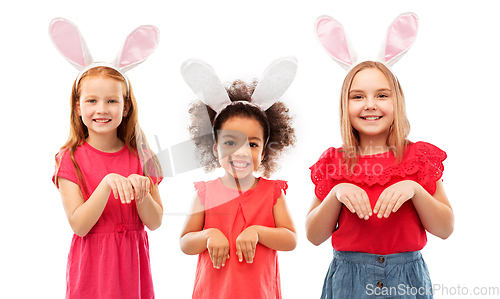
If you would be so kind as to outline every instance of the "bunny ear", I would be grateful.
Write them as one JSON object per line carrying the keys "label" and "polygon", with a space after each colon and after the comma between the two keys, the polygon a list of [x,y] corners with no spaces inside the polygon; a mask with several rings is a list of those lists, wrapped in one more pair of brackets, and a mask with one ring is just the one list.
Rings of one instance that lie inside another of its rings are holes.
{"label": "bunny ear", "polygon": [[357,63],[357,55],[342,25],[330,16],[320,16],[315,20],[314,27],[314,31],[318,41],[332,58],[342,67],[347,70],[348,70]]}
{"label": "bunny ear", "polygon": [[76,68],[81,71],[87,66],[93,63],[93,60],[86,44],[78,28],[71,22],[63,18],[56,18],[51,21],[49,27],[49,35],[54,45],[62,55],[64,57]]}
{"label": "bunny ear", "polygon": [[253,103],[259,105],[261,109],[265,111],[275,103],[287,90],[293,81],[297,70],[297,59],[292,56],[277,59],[266,68],[257,85],[251,98]]}
{"label": "bunny ear", "polygon": [[181,73],[185,81],[188,85],[197,95],[201,101],[202,101],[211,108],[218,113],[231,102],[226,90],[212,67],[205,62],[200,60],[191,59],[184,62],[181,67]]}
{"label": "bunny ear", "polygon": [[159,31],[157,27],[149,25],[147,26],[141,26],[134,30],[127,38],[117,57],[111,64],[125,72],[135,67],[144,61],[153,53],[157,46],[159,41]]}
{"label": "bunny ear", "polygon": [[416,38],[418,30],[418,16],[413,13],[404,13],[396,18],[389,27],[377,59],[390,67],[396,63],[410,48],[413,44]]}

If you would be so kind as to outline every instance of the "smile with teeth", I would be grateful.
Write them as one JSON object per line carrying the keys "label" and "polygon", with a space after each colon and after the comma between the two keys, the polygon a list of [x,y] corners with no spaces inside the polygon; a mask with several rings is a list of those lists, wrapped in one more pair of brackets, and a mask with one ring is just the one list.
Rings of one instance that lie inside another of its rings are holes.
{"label": "smile with teeth", "polygon": [[98,123],[107,123],[111,121],[111,119],[94,119],[92,120]]}
{"label": "smile with teeth", "polygon": [[235,168],[245,168],[250,165],[250,164],[251,163],[241,162],[230,161],[230,164]]}
{"label": "smile with teeth", "polygon": [[383,117],[381,116],[369,116],[365,117],[361,117],[362,119],[369,120],[377,120]]}

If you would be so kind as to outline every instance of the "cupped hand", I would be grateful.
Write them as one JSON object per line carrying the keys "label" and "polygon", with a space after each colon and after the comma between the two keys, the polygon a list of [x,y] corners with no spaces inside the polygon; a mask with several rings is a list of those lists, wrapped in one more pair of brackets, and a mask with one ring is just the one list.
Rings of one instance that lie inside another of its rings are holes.
{"label": "cupped hand", "polygon": [[236,253],[240,262],[242,262],[244,258],[247,263],[253,263],[253,259],[255,256],[256,248],[259,238],[258,233],[254,226],[250,226],[243,230],[240,234],[236,239]]}
{"label": "cupped hand", "polygon": [[132,185],[135,197],[136,202],[141,203],[145,197],[149,194],[150,186],[150,180],[148,177],[139,175],[137,174],[131,174],[128,178],[128,179]]}
{"label": "cupped hand", "polygon": [[229,242],[226,236],[219,230],[214,228],[209,228],[211,229],[207,229],[208,233],[207,242],[207,249],[211,260],[213,264],[214,268],[219,269],[224,266],[226,261],[229,257]]}
{"label": "cupped hand", "polygon": [[133,186],[129,179],[118,174],[112,173],[106,175],[105,179],[106,183],[112,191],[115,199],[120,199],[123,204],[131,202],[134,198],[134,193]]}
{"label": "cupped hand", "polygon": [[387,218],[390,214],[395,212],[408,200],[414,197],[416,190],[415,186],[416,182],[408,180],[404,180],[394,184],[386,188],[379,197],[373,211],[376,215],[378,213],[377,217],[380,218],[384,217]]}
{"label": "cupped hand", "polygon": [[372,216],[372,212],[371,208],[370,201],[366,192],[361,188],[353,184],[347,183],[342,183],[335,186],[332,190],[337,200],[343,204],[353,213],[357,213],[358,217],[366,220],[369,219],[369,216]]}

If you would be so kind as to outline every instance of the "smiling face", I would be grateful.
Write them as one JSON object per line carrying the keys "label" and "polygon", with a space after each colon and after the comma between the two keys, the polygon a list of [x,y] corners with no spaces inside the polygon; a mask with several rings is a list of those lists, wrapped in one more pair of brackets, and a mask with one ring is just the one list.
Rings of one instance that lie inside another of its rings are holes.
{"label": "smiling face", "polygon": [[77,111],[88,130],[89,138],[92,138],[95,134],[108,135],[115,137],[117,136],[117,127],[121,124],[124,113],[128,108],[123,99],[123,86],[121,82],[111,78],[103,76],[92,77],[84,81],[82,85],[79,101],[77,103]]}
{"label": "smiling face", "polygon": [[218,132],[217,142],[214,146],[214,151],[219,160],[220,165],[225,169],[226,173],[240,180],[246,178],[253,179],[252,173],[259,167],[260,163],[264,156],[264,132],[262,127],[258,121],[252,118],[242,117],[230,117],[222,124],[221,128]]}
{"label": "smiling face", "polygon": [[360,142],[377,138],[385,141],[390,128],[394,120],[394,108],[393,99],[394,93],[391,88],[389,81],[384,74],[378,68],[367,68],[358,72],[353,79],[348,96],[348,110],[350,122],[352,126],[359,134]]}

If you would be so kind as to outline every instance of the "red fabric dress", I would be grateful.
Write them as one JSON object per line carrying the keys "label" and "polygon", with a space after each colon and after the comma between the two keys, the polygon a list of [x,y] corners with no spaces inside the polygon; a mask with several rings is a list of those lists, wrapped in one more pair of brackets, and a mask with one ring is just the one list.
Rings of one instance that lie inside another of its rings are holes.
{"label": "red fabric dress", "polygon": [[[73,235],[67,266],[67,287],[66,298],[90,298],[94,299],[105,298],[121,299],[154,298],[154,294],[150,266],[148,237],[137,211],[136,203],[122,204],[120,199],[115,199],[112,191],[101,217],[85,237]],[[93,192],[105,176],[110,173],[116,173],[126,177],[133,173],[143,175],[143,170],[140,160],[124,146],[120,151],[113,153],[102,152],[92,147],[87,142],[75,150],[75,158],[79,165],[89,194]],[[59,154],[60,167],[57,174],[59,178],[67,179],[79,185],[74,166],[70,158],[69,152],[65,152],[61,159]],[[84,190],[80,185],[85,200],[89,199]]]}
{"label": "red fabric dress", "polygon": [[223,185],[220,179],[206,182],[195,182],[195,188],[205,208],[205,222],[204,229],[211,228],[217,228],[228,238],[230,246],[230,257],[226,262],[225,266],[218,269],[214,268],[207,250],[199,255],[193,294],[192,298],[215,299],[276,299],[281,298],[280,279],[278,265],[277,252],[258,243],[256,249],[255,256],[252,264],[247,264],[246,261],[239,262],[236,253],[235,240],[244,229],[252,225],[260,225],[270,227],[275,227],[273,213],[273,208],[277,200],[287,188],[286,182],[278,180],[274,181],[260,178],[256,187],[240,195],[237,190],[231,189]]}
{"label": "red fabric dress", "polygon": [[[423,186],[425,190],[432,195],[436,189],[436,181],[441,178],[444,167],[442,163],[447,157],[445,152],[431,144],[423,142],[418,142],[408,145],[405,154],[401,163],[395,166],[395,158],[391,152],[375,155],[359,156],[358,164],[352,175],[347,170],[347,165],[343,163],[343,149],[330,148],[324,152],[318,161],[311,168],[311,178],[315,186],[315,194],[318,199],[323,200],[334,186],[340,183],[349,183],[357,185],[366,191],[373,209],[379,197],[385,188],[393,184],[405,180],[413,180]],[[375,215],[366,220],[360,219],[356,214],[350,212],[343,204],[338,220],[338,226],[332,235],[332,245],[336,251],[352,251],[384,255],[389,254],[421,250],[427,242],[426,232],[413,205],[412,200],[407,200],[396,213],[391,213],[389,217],[380,219]]]}

